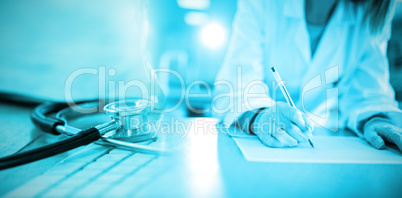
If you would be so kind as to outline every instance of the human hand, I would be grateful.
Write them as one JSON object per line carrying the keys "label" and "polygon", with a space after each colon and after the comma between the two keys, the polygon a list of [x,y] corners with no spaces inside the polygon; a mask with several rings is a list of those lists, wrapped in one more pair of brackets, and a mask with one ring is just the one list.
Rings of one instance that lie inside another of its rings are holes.
{"label": "human hand", "polygon": [[278,102],[268,109],[261,112],[257,116],[252,126],[254,132],[265,145],[272,147],[291,147],[295,146],[299,143],[309,142],[307,137],[311,138],[312,134],[311,133],[313,129],[313,123],[307,119],[306,115],[297,109],[292,107],[286,103],[282,102]]}
{"label": "human hand", "polygon": [[364,126],[363,133],[364,131],[364,137],[374,148],[379,149],[383,149],[385,148],[385,144],[384,140],[392,143],[396,144],[400,151],[402,152],[402,129],[399,127],[392,124],[386,120],[382,118],[371,118]]}

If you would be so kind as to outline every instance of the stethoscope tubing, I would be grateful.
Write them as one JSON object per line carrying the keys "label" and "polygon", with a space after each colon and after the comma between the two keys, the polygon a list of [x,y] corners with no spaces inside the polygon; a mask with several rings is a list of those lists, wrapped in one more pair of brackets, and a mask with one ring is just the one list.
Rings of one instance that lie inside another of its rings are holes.
{"label": "stethoscope tubing", "polygon": [[[118,128],[117,123],[113,123],[113,121],[83,130],[73,127],[67,125],[66,121],[57,116],[55,118],[47,116],[48,114],[60,112],[71,106],[67,103],[45,102],[36,107],[31,113],[31,119],[37,128],[44,132],[56,135],[65,134],[63,135],[71,136],[67,139],[48,145],[42,147],[0,158],[0,170],[2,170],[29,163],[59,154],[94,142],[100,145],[116,147],[115,148],[127,150],[144,153],[161,155],[162,154],[169,154],[170,152],[156,148],[148,147],[150,146],[136,144],[106,137],[102,137],[105,133],[114,130]],[[96,102],[94,101],[83,101],[77,104]]]}
{"label": "stethoscope tubing", "polygon": [[0,158],[0,170],[2,170],[29,163],[35,161],[50,157],[59,154],[76,148],[82,146],[89,144],[101,138],[102,137],[99,131],[94,127],[84,130],[73,136],[67,139],[48,145],[20,153]]}

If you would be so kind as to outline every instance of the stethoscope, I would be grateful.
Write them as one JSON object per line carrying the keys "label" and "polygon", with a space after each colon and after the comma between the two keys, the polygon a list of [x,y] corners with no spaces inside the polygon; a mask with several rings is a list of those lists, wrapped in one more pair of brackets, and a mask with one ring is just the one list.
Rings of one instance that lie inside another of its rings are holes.
{"label": "stethoscope", "polygon": [[[166,153],[166,151],[146,145],[135,143],[137,142],[152,141],[156,141],[156,132],[149,127],[152,123],[149,123],[148,117],[153,110],[151,101],[146,99],[133,99],[114,102],[107,104],[103,109],[105,114],[111,116],[111,120],[105,123],[94,126],[84,130],[72,126],[68,124],[68,120],[72,118],[78,118],[89,114],[75,110],[75,107],[82,106],[94,106],[100,103],[97,101],[85,101],[73,105],[68,103],[46,102],[41,104],[34,109],[30,116],[32,121],[36,127],[47,133],[58,135],[63,134],[71,137],[67,139],[42,147],[28,151],[0,158],[0,170],[9,168],[35,161],[56,155],[93,142],[107,146],[112,146],[121,149],[152,154],[159,154]],[[57,114],[51,118],[52,114]]]}

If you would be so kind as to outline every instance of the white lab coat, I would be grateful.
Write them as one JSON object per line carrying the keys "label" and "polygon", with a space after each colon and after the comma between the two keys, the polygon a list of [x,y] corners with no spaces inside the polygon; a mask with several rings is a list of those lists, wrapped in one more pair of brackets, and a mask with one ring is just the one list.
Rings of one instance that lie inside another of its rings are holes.
{"label": "white lab coat", "polygon": [[[225,114],[224,121],[231,124],[245,111],[259,108],[272,106],[276,101],[284,99],[274,80],[269,67],[275,66],[286,86],[297,107],[304,112],[317,124],[335,131],[340,128],[347,127],[357,132],[361,121],[381,112],[392,119],[394,123],[400,125],[402,116],[394,97],[394,92],[389,82],[389,76],[388,63],[386,55],[387,42],[390,37],[390,24],[392,13],[388,16],[384,29],[376,35],[369,33],[368,25],[363,22],[363,9],[346,0],[342,0],[338,3],[317,47],[315,54],[311,57],[310,42],[304,14],[304,0],[239,0],[237,12],[234,19],[232,36],[226,58],[216,80],[216,86],[215,111]],[[230,82],[232,88],[227,87]]]}

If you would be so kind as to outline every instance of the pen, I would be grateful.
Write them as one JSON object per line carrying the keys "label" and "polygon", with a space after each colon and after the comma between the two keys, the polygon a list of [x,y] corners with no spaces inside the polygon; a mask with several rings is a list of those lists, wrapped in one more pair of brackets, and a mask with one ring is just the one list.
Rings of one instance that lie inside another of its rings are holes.
{"label": "pen", "polygon": [[[284,84],[274,66],[273,68],[272,66],[271,70],[275,79],[283,94],[287,102],[290,106],[295,108],[297,109],[293,102],[293,101],[290,96]],[[311,138],[308,138],[308,141],[310,145],[314,148],[314,146],[312,142]]]}

